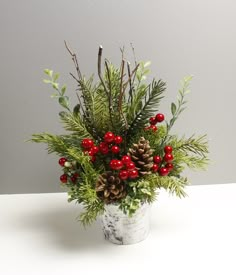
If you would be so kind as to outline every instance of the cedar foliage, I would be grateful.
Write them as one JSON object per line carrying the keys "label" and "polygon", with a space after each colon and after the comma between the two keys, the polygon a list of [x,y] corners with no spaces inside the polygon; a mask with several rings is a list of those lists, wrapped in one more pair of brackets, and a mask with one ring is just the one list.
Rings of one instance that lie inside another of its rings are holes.
{"label": "cedar foliage", "polygon": [[[110,159],[101,156],[98,163],[91,163],[89,156],[83,153],[80,142],[85,138],[92,138],[97,144],[101,142],[105,133],[109,131],[124,138],[121,154],[127,154],[129,148],[142,137],[146,139],[153,151],[153,155],[163,156],[163,149],[166,144],[173,146],[174,161],[173,162],[174,168],[168,176],[163,177],[156,173],[148,174],[126,183],[126,195],[119,203],[121,209],[131,216],[143,202],[153,203],[158,195],[158,190],[162,188],[182,198],[186,195],[184,188],[188,183],[187,179],[181,175],[185,168],[204,169],[208,163],[208,146],[206,136],[179,137],[175,135],[171,135],[170,131],[179,116],[186,107],[186,96],[189,91],[189,84],[192,77],[185,77],[181,83],[176,102],[171,103],[171,119],[164,125],[159,126],[156,132],[143,130],[149,122],[149,118],[157,113],[162,98],[166,89],[166,83],[161,80],[152,79],[151,83],[146,83],[146,76],[149,72],[148,63],[140,62],[135,64],[133,70],[122,56],[121,66],[117,69],[110,61],[105,60],[102,74],[102,48],[100,47],[98,53],[98,71],[99,81],[95,82],[93,75],[87,79],[81,74],[76,56],[66,43],[66,47],[69,52],[75,65],[76,73],[71,75],[75,81],[78,101],[74,105],[70,106],[66,85],[61,86],[58,82],[59,74],[48,69],[44,71],[47,77],[44,82],[51,85],[54,90],[52,97],[57,99],[63,110],[59,114],[60,120],[68,135],[56,135],[48,133],[32,134],[31,142],[47,144],[48,153],[55,153],[62,157],[66,157],[70,161],[76,163],[76,168],[81,177],[78,185],[70,182],[66,185],[69,197],[67,201],[75,201],[84,205],[84,211],[79,218],[84,225],[90,224],[100,214],[104,212],[104,201],[99,198],[96,192],[96,184],[101,174],[107,171],[107,165]],[[128,70],[125,72],[126,64]]]}

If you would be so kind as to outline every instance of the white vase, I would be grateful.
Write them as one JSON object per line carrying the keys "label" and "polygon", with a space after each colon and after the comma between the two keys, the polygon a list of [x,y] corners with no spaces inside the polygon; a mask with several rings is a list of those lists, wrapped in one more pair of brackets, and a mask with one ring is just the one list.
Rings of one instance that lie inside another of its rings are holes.
{"label": "white vase", "polygon": [[113,243],[118,244],[124,244],[122,245],[133,244],[139,242],[143,240],[147,237],[149,233],[150,223],[150,205],[145,203],[130,217],[128,215],[124,214],[122,210],[120,210],[118,205],[112,204],[105,205],[105,211],[101,218],[104,235],[106,239]]}

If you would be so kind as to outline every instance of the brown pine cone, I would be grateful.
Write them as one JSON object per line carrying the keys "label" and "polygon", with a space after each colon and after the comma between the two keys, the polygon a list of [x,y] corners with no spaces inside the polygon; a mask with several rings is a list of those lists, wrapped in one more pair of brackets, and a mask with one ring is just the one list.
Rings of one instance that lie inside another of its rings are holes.
{"label": "brown pine cone", "polygon": [[149,143],[150,142],[143,137],[141,137],[138,143],[139,144],[133,144],[133,146],[129,149],[128,154],[131,158],[134,163],[135,163],[136,167],[139,172],[139,174],[144,175],[151,174],[151,169],[153,165],[153,151],[150,146]]}
{"label": "brown pine cone", "polygon": [[126,195],[126,190],[124,182],[117,176],[113,174],[114,173],[109,171],[100,175],[96,183],[96,187],[95,187],[98,197],[103,200],[107,204],[115,202],[125,197]]}

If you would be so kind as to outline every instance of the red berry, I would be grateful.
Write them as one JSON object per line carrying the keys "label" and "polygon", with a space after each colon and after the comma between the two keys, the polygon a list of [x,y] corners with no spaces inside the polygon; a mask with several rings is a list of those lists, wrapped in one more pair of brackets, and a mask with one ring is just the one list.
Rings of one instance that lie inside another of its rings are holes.
{"label": "red berry", "polygon": [[164,166],[168,169],[169,172],[173,170],[174,167],[172,163],[168,163]]}
{"label": "red berry", "polygon": [[74,175],[72,176],[71,176],[70,180],[74,183],[75,183],[77,179]]}
{"label": "red berry", "polygon": [[116,154],[120,152],[120,148],[117,146],[112,146],[111,149],[112,153]]}
{"label": "red berry", "polygon": [[81,146],[85,149],[91,149],[89,148],[93,147],[94,143],[93,144],[93,140],[86,138],[82,140]]}
{"label": "red berry", "polygon": [[105,142],[110,143],[114,141],[115,135],[111,132],[107,132],[104,136],[104,140]]}
{"label": "red berry", "polygon": [[170,146],[165,146],[164,149],[165,153],[170,154],[172,153],[173,148]]}
{"label": "red berry", "polygon": [[130,161],[131,162],[126,163],[126,166],[127,170],[131,170],[135,169],[135,165],[134,162]]}
{"label": "red berry", "polygon": [[99,147],[98,146],[94,146],[91,148],[91,152],[92,151],[94,155],[98,153],[99,151]]}
{"label": "red berry", "polygon": [[165,118],[163,114],[162,113],[158,113],[155,118],[156,118],[157,123],[158,122],[162,122]]}
{"label": "red berry", "polygon": [[60,181],[63,183],[67,183],[67,176],[68,175],[64,174],[60,176]]}
{"label": "red berry", "polygon": [[118,144],[122,143],[123,139],[121,136],[115,136],[114,141],[117,145]]}
{"label": "red berry", "polygon": [[148,128],[151,129],[154,131],[152,132],[156,132],[158,128],[156,127],[158,126],[152,125]]}
{"label": "red berry", "polygon": [[149,120],[150,124],[152,125],[156,125],[157,122],[156,117],[151,117]]}
{"label": "red berry", "polygon": [[161,157],[158,155],[154,156],[153,155],[153,159],[154,163],[159,164],[161,161]]}
{"label": "red berry", "polygon": [[122,160],[123,164],[127,164],[127,163],[131,162],[131,157],[127,155],[124,155],[121,160]]}
{"label": "red berry", "polygon": [[119,173],[119,178],[123,180],[126,180],[128,178],[129,174],[130,173],[126,170],[121,170]]}
{"label": "red berry", "polygon": [[64,167],[65,162],[67,162],[67,159],[63,157],[61,158],[60,158],[58,162],[60,166]]}
{"label": "red berry", "polygon": [[103,154],[107,154],[109,152],[109,148],[107,143],[103,142],[102,141],[99,145],[100,152]]}
{"label": "red berry", "polygon": [[173,159],[174,159],[172,154],[165,154],[164,156],[164,160],[168,163],[173,161]]}
{"label": "red berry", "polygon": [[76,179],[77,178],[79,177],[79,174],[75,172],[73,175]]}
{"label": "red berry", "polygon": [[134,179],[138,177],[138,172],[135,168],[134,170],[129,171],[129,177],[130,179]]}
{"label": "red berry", "polygon": [[159,170],[159,174],[162,176],[167,176],[169,172],[169,170],[165,167],[161,167]]}
{"label": "red berry", "polygon": [[120,160],[114,159],[110,161],[110,168],[113,170],[120,170],[123,166],[123,164]]}
{"label": "red berry", "polygon": [[159,168],[158,164],[154,163],[152,167],[152,171],[155,172],[157,172]]}

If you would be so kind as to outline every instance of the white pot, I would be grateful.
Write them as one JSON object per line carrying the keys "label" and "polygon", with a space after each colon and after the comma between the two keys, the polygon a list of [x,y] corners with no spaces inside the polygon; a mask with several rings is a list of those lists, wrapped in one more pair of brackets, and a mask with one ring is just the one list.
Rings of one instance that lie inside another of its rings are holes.
{"label": "white pot", "polygon": [[118,205],[109,204],[105,206],[105,211],[101,218],[104,235],[106,239],[113,243],[118,244],[133,244],[139,242],[143,240],[147,237],[149,233],[150,223],[150,204],[143,204],[130,218],[128,215],[124,214],[122,210],[120,210]]}

